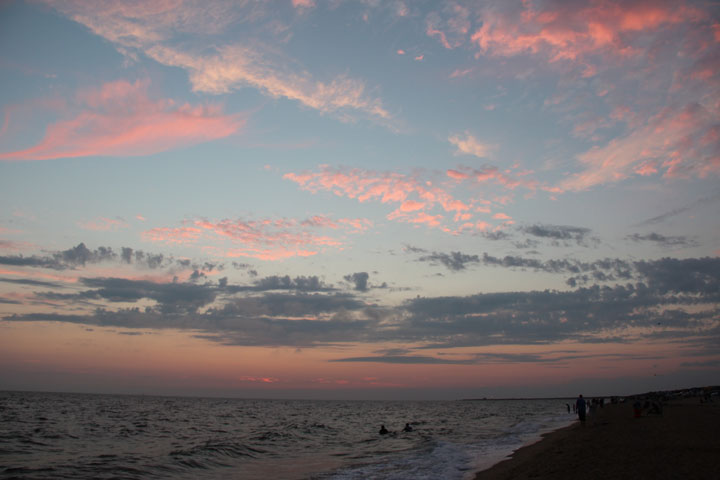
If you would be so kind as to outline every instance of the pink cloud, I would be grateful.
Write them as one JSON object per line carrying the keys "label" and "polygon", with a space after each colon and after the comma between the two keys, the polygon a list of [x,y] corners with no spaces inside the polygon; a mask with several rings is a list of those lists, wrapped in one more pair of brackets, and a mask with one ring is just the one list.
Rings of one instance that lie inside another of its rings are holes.
{"label": "pink cloud", "polygon": [[[362,218],[341,218],[335,221],[326,216],[320,215],[316,215],[300,222],[300,225],[304,227],[329,228],[334,230],[342,228],[347,228],[349,231],[360,232],[367,230],[372,226],[372,222],[370,220]],[[290,227],[294,226],[294,222],[287,222],[285,226]]]}
{"label": "pink cloud", "polygon": [[348,170],[334,169],[324,166],[319,173],[308,172],[300,174],[288,173],[282,177],[297,183],[304,189],[315,193],[322,190],[332,192],[339,196],[346,196],[350,198],[357,198],[361,203],[373,199],[379,199],[382,203],[391,202],[401,202],[405,200],[410,192],[415,191],[421,188],[414,179],[401,174],[387,172],[383,173],[357,169]]}
{"label": "pink cloud", "polygon": [[614,183],[625,179],[634,174],[647,175],[655,172],[662,173],[665,178],[688,177],[704,177],[711,174],[720,174],[720,164],[718,152],[718,134],[715,115],[699,104],[689,104],[679,111],[668,107],[653,117],[642,128],[637,128],[625,137],[615,139],[603,147],[595,147],[579,156],[579,160],[584,170],[559,183],[556,187],[563,191],[577,191],[608,183]]}
{"label": "pink cloud", "polygon": [[716,90],[720,84],[720,55],[717,48],[713,48],[709,54],[701,56],[690,67],[676,71],[671,91],[678,92],[686,90],[693,87],[698,88],[709,87]]}
{"label": "pink cloud", "polygon": [[347,218],[343,219],[338,219],[339,223],[346,225],[356,232],[362,232],[367,230],[373,226],[373,222],[368,219],[360,218],[354,219]]}
{"label": "pink cloud", "polygon": [[80,113],[70,114],[67,118],[49,126],[43,139],[35,146],[22,150],[0,154],[0,160],[42,160],[58,158],[90,156],[141,156],[227,137],[238,132],[244,126],[245,120],[239,115],[223,115],[219,106],[205,105],[176,104],[171,100],[150,100],[146,92],[149,83],[139,81],[132,84],[124,80],[103,85],[100,89],[79,92],[77,98],[80,105]]}
{"label": "pink cloud", "polygon": [[[517,166],[501,171],[496,167],[486,167],[480,170],[462,166],[446,170],[445,174],[451,181],[437,183],[419,178],[423,171],[411,176],[395,172],[379,172],[370,170],[341,168],[322,166],[317,172],[286,173],[283,178],[297,183],[301,189],[314,193],[329,192],[335,195],[355,199],[361,202],[376,201],[385,204],[396,204],[396,208],[386,216],[387,219],[436,227],[446,218],[436,210],[453,213],[453,221],[457,223],[469,223],[477,213],[490,214],[489,202],[474,193],[468,202],[454,196],[454,189],[465,194],[468,187],[474,190],[490,182],[506,190],[513,190],[522,187],[533,193],[539,189],[546,190],[550,189],[531,177],[533,172],[516,170]],[[495,196],[495,203],[509,203],[511,196]]]}
{"label": "pink cloud", "polygon": [[[241,382],[262,383],[275,383],[281,381],[277,378],[273,377],[264,377],[246,376],[242,376],[237,379]],[[294,4],[296,0],[293,0]],[[303,0],[306,1],[308,0]]]}
{"label": "pink cloud", "polygon": [[[274,10],[263,2],[212,2],[211,7],[205,2],[169,1],[128,3],[109,0],[90,2],[50,2],[54,8],[112,43],[120,53],[133,59],[140,52],[163,65],[177,67],[186,70],[194,92],[225,93],[249,87],[258,89],[262,94],[275,98],[287,98],[324,113],[335,113],[344,119],[358,110],[376,119],[387,120],[391,117],[379,99],[368,97],[364,82],[340,74],[326,81],[315,78],[307,71],[299,68],[297,62],[284,56],[276,49],[265,48],[257,42],[241,42],[234,38],[233,43],[223,44],[218,35],[237,22],[243,22],[250,36],[268,33],[268,27],[286,30],[277,23],[258,22],[261,32],[246,19],[264,17]],[[315,0],[292,0],[292,6],[300,13],[315,6]],[[197,48],[190,47],[198,43],[187,41],[187,35],[195,35],[201,42]]]}
{"label": "pink cloud", "polygon": [[308,71],[289,72],[282,62],[278,63],[264,57],[262,53],[245,46],[229,46],[221,48],[215,55],[198,55],[176,50],[166,46],[157,45],[146,51],[150,57],[161,63],[182,68],[188,71],[194,91],[213,93],[227,93],[247,85],[256,88],[266,95],[275,98],[287,98],[324,113],[338,114],[342,117],[351,118],[351,112],[363,112],[373,118],[387,121],[391,120],[391,115],[383,106],[380,99],[368,97],[364,81],[340,75],[327,82],[316,80]]}
{"label": "pink cloud", "polygon": [[638,166],[634,169],[634,172],[642,176],[647,176],[655,174],[658,172],[658,167],[657,162],[652,161],[648,161]]}
{"label": "pink cloud", "polygon": [[341,242],[328,236],[316,235],[300,229],[295,229],[296,222],[287,220],[267,221],[222,220],[217,222],[213,222],[206,220],[197,220],[193,223],[198,227],[238,242],[250,245],[278,245],[285,246],[289,245],[340,246]]}
{"label": "pink cloud", "polygon": [[[0,239],[0,250],[8,250],[15,251],[26,250],[31,248],[35,248],[34,244],[27,242],[18,242]],[[0,234],[4,230],[0,227]]]}
{"label": "pink cloud", "polygon": [[395,13],[400,17],[406,17],[410,13],[409,9],[405,3],[401,1],[397,1],[396,3],[395,1]]}
{"label": "pink cloud", "polygon": [[283,247],[277,247],[272,249],[268,248],[264,249],[260,248],[240,248],[228,250],[224,255],[231,258],[241,257],[254,258],[267,261],[276,261],[283,260],[294,257],[307,257],[316,255],[318,252],[313,250],[295,249]]}
{"label": "pink cloud", "polygon": [[409,200],[404,202],[400,205],[399,210],[403,212],[410,212],[420,210],[425,207],[425,203]]}
{"label": "pink cloud", "polygon": [[11,270],[0,268],[0,275],[7,275],[20,276],[39,279],[56,281],[72,283],[76,283],[79,281],[79,277],[66,276],[56,275],[38,272],[27,270]]}
{"label": "pink cloud", "polygon": [[398,49],[396,53],[399,55],[405,55],[406,52],[404,50],[400,49]]}
{"label": "pink cloud", "polygon": [[[216,221],[205,219],[198,219],[191,222],[192,226],[173,228],[164,227],[152,229],[142,233],[143,240],[173,244],[193,244],[200,238],[212,242],[231,242],[227,247],[204,245],[203,250],[210,254],[231,257],[248,257],[266,260],[278,260],[294,257],[313,256],[328,248],[342,249],[345,243],[341,235],[362,233],[372,226],[371,220],[360,218],[343,218],[336,220],[324,215],[315,215],[304,220],[286,219],[232,220],[228,219]],[[335,237],[316,232],[323,229],[340,232],[340,237]]]}
{"label": "pink cloud", "polygon": [[447,176],[454,179],[459,180],[463,180],[469,178],[469,174],[457,171],[458,170],[448,169],[446,172]]}
{"label": "pink cloud", "polygon": [[457,69],[452,72],[449,77],[450,78],[458,78],[463,77],[473,72],[475,68],[468,68],[466,69]]}
{"label": "pink cloud", "polygon": [[502,213],[496,213],[493,217],[494,219],[503,220],[509,220],[512,218],[507,215],[508,214]]}
{"label": "pink cloud", "polygon": [[430,215],[425,212],[409,213],[401,212],[400,210],[396,210],[387,216],[388,219],[393,220],[398,220],[402,222],[420,225],[425,225],[432,228],[440,227],[443,219],[443,215]]}
{"label": "pink cloud", "polygon": [[669,25],[680,23],[689,20],[694,21],[703,17],[701,12],[681,2],[662,1],[656,2],[591,1],[564,4],[556,10],[546,10],[536,9],[536,3],[524,2],[522,13],[487,10],[483,13],[483,25],[471,35],[471,41],[479,47],[482,52],[493,55],[508,56],[523,54],[543,54],[548,56],[551,62],[561,60],[578,60],[589,54],[604,52],[624,56],[641,52],[630,43],[628,35],[639,32],[654,31]]}
{"label": "pink cloud", "polygon": [[437,36],[440,42],[446,49],[450,49],[454,48],[449,42],[444,32],[436,29],[428,25],[426,32],[427,35],[432,37]]}
{"label": "pink cloud", "polygon": [[338,228],[338,224],[330,219],[329,217],[318,215],[316,215],[300,223],[304,226],[320,227],[336,229]]}
{"label": "pink cloud", "polygon": [[142,233],[142,238],[146,241],[173,244],[182,244],[193,243],[198,240],[201,235],[202,229],[191,227],[167,228],[169,227],[157,227]]}
{"label": "pink cloud", "polygon": [[[304,189],[315,193],[319,191],[329,191],[339,196],[345,196],[356,199],[361,202],[376,200],[382,203],[397,203],[404,204],[406,208],[413,208],[418,209],[421,203],[429,209],[439,205],[446,211],[469,210],[469,206],[455,198],[443,188],[434,185],[430,182],[420,182],[416,178],[403,174],[391,172],[379,172],[357,169],[333,169],[329,167],[323,166],[320,172],[314,173],[307,172],[299,174],[289,173],[283,177],[299,184]],[[414,195],[418,200],[411,199]]]}
{"label": "pink cloud", "polygon": [[470,206],[462,201],[455,199],[445,199],[441,203],[445,211],[452,212],[450,211],[461,212],[470,210]]}
{"label": "pink cloud", "polygon": [[429,14],[427,21],[426,34],[431,37],[437,37],[444,48],[449,49],[455,48],[463,44],[466,38],[470,28],[470,24],[469,20],[470,12],[467,8],[457,3],[452,3],[445,6],[441,12]]}
{"label": "pink cloud", "polygon": [[418,61],[422,61],[424,59],[424,55],[420,54],[422,55],[418,55],[414,57],[414,60]]}
{"label": "pink cloud", "polygon": [[313,8],[316,6],[314,0],[292,0],[292,3],[293,7],[301,9],[306,9]]}
{"label": "pink cloud", "polygon": [[312,256],[327,248],[343,249],[345,241],[339,238],[316,233],[317,229],[339,230],[349,234],[362,233],[372,226],[372,221],[360,218],[344,218],[335,220],[319,214],[302,221],[292,219],[234,220],[227,219],[218,221],[196,220],[193,224],[205,232],[222,239],[230,240],[234,246],[227,250],[225,256],[236,257],[242,256],[267,260],[279,260],[297,256]]}
{"label": "pink cloud", "polygon": [[480,184],[492,182],[509,190],[513,190],[519,187],[525,188],[531,191],[535,191],[539,188],[546,190],[547,188],[543,186],[537,180],[530,178],[526,178],[533,172],[517,172],[512,169],[507,169],[501,172],[498,167],[492,166],[487,166],[481,169],[477,169],[461,166],[456,169],[447,171],[447,175],[453,178],[460,180],[471,179]]}

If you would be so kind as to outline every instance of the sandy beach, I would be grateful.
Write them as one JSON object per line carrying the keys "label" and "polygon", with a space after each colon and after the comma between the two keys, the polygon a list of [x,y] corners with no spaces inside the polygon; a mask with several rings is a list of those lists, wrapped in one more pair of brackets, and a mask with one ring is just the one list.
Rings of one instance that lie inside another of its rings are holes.
{"label": "sandy beach", "polygon": [[646,415],[634,419],[632,402],[605,406],[587,419],[584,425],[578,422],[568,427],[548,434],[539,442],[519,449],[511,457],[476,475],[475,480],[536,479],[705,479],[720,478],[720,402],[702,404],[698,398],[671,401],[665,404],[662,415]]}

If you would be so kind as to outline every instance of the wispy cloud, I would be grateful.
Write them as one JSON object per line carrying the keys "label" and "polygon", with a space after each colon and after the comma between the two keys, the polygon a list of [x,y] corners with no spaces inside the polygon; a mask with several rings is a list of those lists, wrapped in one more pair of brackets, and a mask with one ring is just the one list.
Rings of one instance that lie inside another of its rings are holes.
{"label": "wispy cloud", "polygon": [[201,237],[202,229],[194,227],[155,227],[142,233],[142,238],[146,241],[170,244],[189,244],[194,243]]}
{"label": "wispy cloud", "polygon": [[237,114],[226,116],[218,105],[203,105],[177,104],[171,100],[151,100],[147,93],[149,82],[143,81],[129,82],[123,80],[105,84],[99,89],[81,90],[76,96],[78,103],[76,110],[64,112],[65,119],[49,125],[43,139],[35,146],[19,151],[0,153],[0,160],[44,160],[58,158],[92,156],[134,156],[147,155],[226,137],[239,132],[245,124],[244,116]]}
{"label": "wispy cloud", "polygon": [[720,201],[720,192],[716,193],[716,194],[698,199],[690,204],[668,211],[660,215],[650,218],[639,223],[634,226],[644,226],[657,224],[675,216],[688,212],[707,204]]}
{"label": "wispy cloud", "polygon": [[96,220],[92,220],[78,223],[80,227],[87,230],[100,231],[115,231],[119,229],[127,228],[128,224],[124,220],[116,218],[114,219],[103,217]]}
{"label": "wispy cloud", "polygon": [[[340,74],[329,80],[320,80],[274,49],[266,48],[255,38],[250,38],[244,43],[224,39],[220,34],[234,21],[241,22],[244,17],[259,19],[266,14],[261,4],[233,2],[213,2],[210,6],[205,2],[186,0],[177,5],[130,5],[125,2],[100,2],[89,4],[68,1],[48,2],[53,6],[114,44],[123,53],[130,55],[138,51],[162,64],[182,68],[187,72],[194,91],[219,94],[247,87],[256,88],[263,94],[275,98],[286,98],[323,113],[331,113],[343,119],[353,119],[360,113],[376,120],[387,121],[392,117],[380,100],[369,93],[363,81]],[[177,41],[177,35],[193,35],[199,46],[193,49],[184,47],[188,42]],[[315,6],[312,0],[297,0],[292,3],[298,9],[304,10]]]}
{"label": "wispy cloud", "polygon": [[325,113],[348,115],[353,111],[359,111],[379,119],[390,120],[390,114],[382,105],[381,101],[368,95],[364,82],[342,75],[336,77],[329,82],[321,82],[305,71],[286,71],[282,65],[269,62],[257,51],[243,46],[229,46],[221,48],[215,55],[197,55],[179,51],[169,47],[156,46],[147,51],[148,55],[163,64],[180,67],[188,70],[194,91],[213,93],[225,93],[247,86],[256,88],[266,95],[276,98],[282,97],[297,101],[303,105]]}
{"label": "wispy cloud", "polygon": [[426,34],[437,39],[444,48],[451,49],[461,46],[465,41],[470,30],[471,24],[469,19],[471,12],[467,7],[454,2],[447,2],[439,12],[431,12],[426,19]]}
{"label": "wispy cloud", "polygon": [[[293,257],[305,257],[315,255],[327,248],[342,248],[347,241],[344,235],[363,233],[372,226],[372,222],[362,218],[343,218],[335,220],[330,217],[322,215],[316,215],[303,220],[289,218],[273,219],[224,219],[220,220],[202,219],[191,220],[190,225],[179,227],[156,227],[143,232],[143,240],[169,244],[182,244],[195,245],[201,238],[211,243],[203,248],[215,255],[231,257],[246,257],[264,260],[280,260]],[[228,241],[230,246],[223,246],[223,240]]]}
{"label": "wispy cloud", "polygon": [[228,253],[229,256],[244,256],[267,260],[277,260],[294,256],[309,256],[318,253],[318,249],[326,247],[338,247],[343,244],[340,240],[326,235],[319,235],[307,229],[299,228],[297,222],[293,220],[272,220],[250,221],[238,219],[238,220],[224,220],[218,221],[196,220],[195,225],[204,230],[229,239],[240,246],[233,247]]}
{"label": "wispy cloud", "polygon": [[654,243],[666,248],[675,247],[683,247],[698,246],[698,242],[686,236],[666,236],[653,232],[645,235],[639,234],[632,234],[625,237],[634,242],[640,243],[645,242]]}
{"label": "wispy cloud", "polygon": [[711,133],[715,128],[717,115],[701,105],[695,103],[678,110],[667,108],[649,120],[646,126],[634,130],[626,136],[614,140],[603,147],[596,147],[580,155],[579,160],[584,169],[580,172],[559,183],[558,187],[562,190],[578,191],[609,183],[614,183],[634,175],[648,175],[656,173],[666,178],[687,177],[704,177],[710,174],[720,174],[720,164],[717,160],[717,141]]}
{"label": "wispy cloud", "polygon": [[549,187],[542,184],[531,176],[532,172],[519,170],[513,168],[509,168],[502,170],[495,166],[486,166],[480,169],[460,165],[453,169],[446,170],[446,175],[454,180],[461,181],[469,180],[478,184],[485,184],[492,183],[512,191],[519,187],[532,191],[539,189],[551,192],[555,191],[554,187]]}
{"label": "wispy cloud", "polygon": [[484,158],[488,156],[489,152],[496,147],[482,143],[467,131],[462,136],[458,134],[452,136],[448,138],[449,142],[457,147],[456,154],[464,154],[473,155],[480,158]]}

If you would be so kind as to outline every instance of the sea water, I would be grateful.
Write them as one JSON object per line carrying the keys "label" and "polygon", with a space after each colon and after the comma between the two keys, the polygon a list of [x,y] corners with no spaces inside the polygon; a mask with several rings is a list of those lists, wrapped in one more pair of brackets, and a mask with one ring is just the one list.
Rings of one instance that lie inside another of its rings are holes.
{"label": "sea water", "polygon": [[[542,433],[570,424],[575,418],[567,413],[566,400],[363,401],[256,400],[50,393],[0,392],[0,478],[37,479],[162,479],[285,479],[289,480],[420,479],[469,479],[479,470],[489,467],[521,446],[537,440]],[[379,425],[385,425],[391,434],[378,435]],[[401,431],[407,422],[413,427],[411,432]]]}

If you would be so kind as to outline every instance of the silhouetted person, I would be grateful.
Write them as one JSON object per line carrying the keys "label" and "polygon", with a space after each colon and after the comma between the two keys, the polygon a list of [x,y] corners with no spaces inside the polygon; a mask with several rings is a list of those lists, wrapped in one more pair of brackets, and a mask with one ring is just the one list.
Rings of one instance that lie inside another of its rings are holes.
{"label": "silhouetted person", "polygon": [[385,427],[384,425],[381,425],[381,427],[379,431],[379,434],[384,435],[389,433],[389,432]]}
{"label": "silhouetted person", "polygon": [[566,402],[567,412],[570,413],[570,405],[571,404],[567,403]]}
{"label": "silhouetted person", "polygon": [[578,416],[580,421],[584,423],[585,422],[586,412],[586,403],[581,393],[576,401],[576,405]]}
{"label": "silhouetted person", "polygon": [[403,432],[412,432],[413,430],[413,428],[408,424],[410,423],[406,423],[405,428],[404,426]]}

